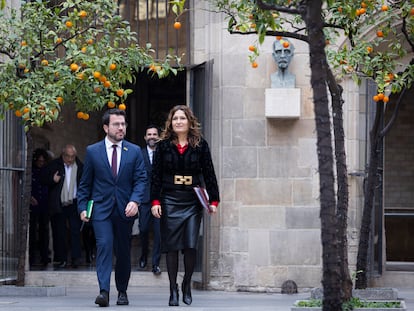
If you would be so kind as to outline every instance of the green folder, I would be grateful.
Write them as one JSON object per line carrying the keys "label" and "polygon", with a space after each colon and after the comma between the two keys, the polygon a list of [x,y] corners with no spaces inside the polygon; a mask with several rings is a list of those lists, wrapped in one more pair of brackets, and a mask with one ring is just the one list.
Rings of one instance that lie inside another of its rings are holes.
{"label": "green folder", "polygon": [[93,200],[89,200],[87,204],[86,215],[87,218],[90,219],[92,214],[94,201]]}

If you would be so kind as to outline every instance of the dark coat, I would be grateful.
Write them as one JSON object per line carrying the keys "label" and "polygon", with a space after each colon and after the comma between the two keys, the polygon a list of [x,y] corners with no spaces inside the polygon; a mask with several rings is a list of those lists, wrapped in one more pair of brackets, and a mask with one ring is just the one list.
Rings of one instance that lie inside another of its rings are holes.
{"label": "dark coat", "polygon": [[[92,216],[92,220],[104,220],[110,218],[114,206],[118,207],[119,215],[126,220],[130,219],[125,214],[125,208],[130,200],[140,204],[143,202],[147,180],[147,175],[141,151],[138,146],[125,140],[122,143],[122,152],[120,165],[117,177],[113,177],[110,165],[108,161],[105,144],[105,140],[101,141],[87,147],[85,162],[84,173],[78,191],[78,210],[79,214],[86,210],[88,200],[94,200],[94,206]],[[132,220],[138,216],[134,216]]]}
{"label": "dark coat", "polygon": [[[48,204],[50,216],[62,212],[61,193],[64,181],[65,175],[65,170],[63,158],[60,157],[50,162],[46,167],[43,173],[42,182],[48,186]],[[83,164],[78,157],[76,157],[77,171],[77,187],[78,189],[83,171]],[[53,177],[57,170],[62,177],[58,183],[54,183]]]}
{"label": "dark coat", "polygon": [[143,202],[144,203],[149,203],[150,201],[150,189],[151,181],[152,169],[152,165],[150,161],[149,156],[147,149],[147,147],[146,146],[141,148],[142,154],[147,172],[147,179],[148,181],[146,187],[147,185],[147,188],[145,192],[145,196]]}
{"label": "dark coat", "polygon": [[[153,160],[151,187],[151,201],[156,200],[160,201],[161,195],[163,189],[175,190],[186,189],[192,189],[193,186],[204,184],[209,195],[210,202],[220,202],[218,186],[213,164],[209,147],[206,141],[202,139],[199,146],[194,148],[190,146],[182,155],[178,152],[177,147],[169,140],[162,140],[157,145]],[[178,185],[174,184],[174,175],[179,175],[192,176],[192,185]]]}

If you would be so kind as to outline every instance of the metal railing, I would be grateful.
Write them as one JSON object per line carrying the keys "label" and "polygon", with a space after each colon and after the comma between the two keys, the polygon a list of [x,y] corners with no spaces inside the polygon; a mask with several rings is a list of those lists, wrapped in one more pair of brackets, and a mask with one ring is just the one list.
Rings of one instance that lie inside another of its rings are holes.
{"label": "metal railing", "polygon": [[0,282],[15,280],[17,276],[17,264],[18,260],[17,253],[17,241],[18,243],[17,229],[19,225],[18,221],[23,199],[23,178],[25,170],[25,160],[26,156],[25,151],[25,135],[23,127],[19,120],[9,111],[4,120],[0,121],[0,144],[1,148],[0,157],[0,223],[1,227],[0,234]]}

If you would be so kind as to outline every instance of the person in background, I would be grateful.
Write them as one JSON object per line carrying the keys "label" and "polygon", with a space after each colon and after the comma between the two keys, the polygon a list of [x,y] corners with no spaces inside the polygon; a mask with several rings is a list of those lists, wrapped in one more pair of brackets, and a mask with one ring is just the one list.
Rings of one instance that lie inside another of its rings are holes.
{"label": "person in background", "polygon": [[184,105],[179,105],[172,108],[169,113],[154,156],[151,186],[152,214],[161,220],[161,250],[166,254],[166,258],[170,289],[169,306],[179,306],[179,297],[177,281],[178,263],[178,254],[180,250],[184,255],[184,266],[185,272],[182,284],[183,302],[188,305],[192,304],[191,285],[191,280],[196,261],[196,250],[200,226],[203,214],[203,209],[192,187],[202,184],[204,180],[210,201],[211,213],[216,213],[219,202],[219,190],[212,160],[208,144],[206,140],[201,137],[200,124],[190,108]]}
{"label": "person in background", "polygon": [[29,262],[31,267],[38,263],[36,259],[37,252],[39,251],[40,255],[40,261],[42,268],[46,267],[50,261],[49,254],[49,224],[48,201],[48,187],[41,182],[41,176],[44,169],[47,164],[49,159],[47,151],[41,148],[37,148],[33,153],[32,170],[32,178],[30,206],[29,244]]}
{"label": "person in background", "polygon": [[[81,256],[81,238],[80,233],[81,223],[77,211],[77,192],[83,169],[83,164],[77,156],[77,152],[75,146],[71,144],[67,144],[63,149],[60,157],[50,162],[45,169],[43,181],[48,187],[48,204],[52,229],[53,245],[55,268],[66,268],[68,257],[68,247],[70,244],[70,251],[72,268],[77,268],[79,264],[79,260]],[[67,238],[67,224],[69,224],[70,238],[69,242]]]}
{"label": "person in background", "polygon": [[[160,254],[160,220],[154,217],[151,212],[150,193],[150,187],[148,187],[146,198],[139,208],[139,225],[142,249],[141,255],[139,263],[141,269],[145,268],[147,264],[148,251],[149,247],[149,235],[151,224],[153,229],[153,239],[152,262],[152,272],[156,275],[160,275],[161,271],[159,264],[161,255]],[[146,129],[144,139],[146,142],[146,146],[141,148],[147,172],[148,178],[150,181],[152,170],[153,154],[154,154],[159,137],[159,129],[154,125],[149,125]]]}
{"label": "person in background", "polygon": [[[148,181],[144,162],[140,148],[136,145],[124,140],[127,125],[125,111],[118,109],[110,109],[104,112],[102,120],[103,126],[106,136],[103,140],[87,147],[84,170],[78,191],[78,212],[82,221],[91,223],[95,234],[97,251],[96,258],[96,269],[100,292],[94,302],[101,307],[109,306],[110,283],[114,253],[116,258],[115,269],[115,281],[118,294],[117,305],[129,305],[127,291],[131,270],[131,246],[132,228],[134,221],[138,216],[139,206],[144,200]],[[89,200],[93,200],[93,208],[91,218],[87,218],[87,206]]]}

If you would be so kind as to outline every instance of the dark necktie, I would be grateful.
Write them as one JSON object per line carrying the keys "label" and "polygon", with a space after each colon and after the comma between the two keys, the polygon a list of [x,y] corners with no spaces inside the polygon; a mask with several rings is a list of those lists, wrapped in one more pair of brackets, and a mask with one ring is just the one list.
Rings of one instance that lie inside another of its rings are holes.
{"label": "dark necktie", "polygon": [[113,145],[112,148],[113,146],[112,161],[111,163],[112,173],[115,178],[117,175],[117,145]]}

